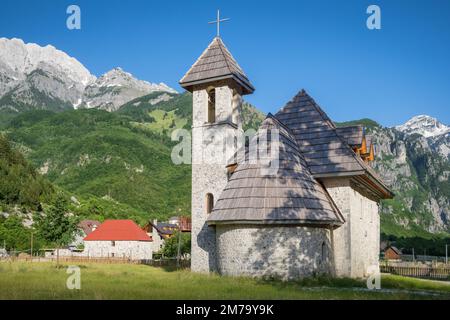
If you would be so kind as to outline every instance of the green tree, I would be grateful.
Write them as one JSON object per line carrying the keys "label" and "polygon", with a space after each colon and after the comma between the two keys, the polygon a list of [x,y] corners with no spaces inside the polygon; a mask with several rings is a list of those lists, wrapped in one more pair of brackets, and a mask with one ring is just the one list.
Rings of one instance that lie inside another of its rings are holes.
{"label": "green tree", "polygon": [[[178,250],[178,242],[180,238],[178,232],[176,232],[172,237],[166,240],[162,249],[161,252],[164,256],[164,257],[168,257],[172,258],[177,256]],[[181,255],[190,254],[191,250],[191,233],[182,233],[181,236]]]}
{"label": "green tree", "polygon": [[0,247],[3,247],[4,243],[8,251],[13,249],[21,251],[30,249],[30,242],[32,229],[23,226],[22,219],[18,216],[12,215],[7,218],[0,216]]}
{"label": "green tree", "polygon": [[78,219],[74,216],[70,216],[68,208],[69,204],[64,194],[58,193],[52,204],[45,209],[43,214],[37,214],[36,219],[38,232],[43,239],[49,243],[60,246],[69,244],[73,240],[75,235],[76,235]]}

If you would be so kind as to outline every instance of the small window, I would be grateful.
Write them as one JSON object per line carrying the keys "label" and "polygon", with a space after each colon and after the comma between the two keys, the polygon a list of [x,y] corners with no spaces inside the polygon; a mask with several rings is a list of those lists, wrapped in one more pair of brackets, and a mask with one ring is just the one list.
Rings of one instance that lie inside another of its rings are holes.
{"label": "small window", "polygon": [[116,244],[115,241],[111,241],[111,246],[114,247],[115,247]]}
{"label": "small window", "polygon": [[213,194],[209,193],[206,196],[206,213],[209,214],[212,212],[214,203],[214,198]]}
{"label": "small window", "polygon": [[208,109],[207,122],[210,123],[215,123],[216,119],[216,93],[214,88],[213,88],[208,91]]}

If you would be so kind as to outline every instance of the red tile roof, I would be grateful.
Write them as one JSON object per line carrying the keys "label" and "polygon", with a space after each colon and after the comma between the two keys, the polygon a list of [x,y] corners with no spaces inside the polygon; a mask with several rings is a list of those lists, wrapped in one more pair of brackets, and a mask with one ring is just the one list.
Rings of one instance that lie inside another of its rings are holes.
{"label": "red tile roof", "polygon": [[133,221],[131,220],[107,220],[100,225],[97,229],[84,238],[84,241],[152,241],[152,238]]}

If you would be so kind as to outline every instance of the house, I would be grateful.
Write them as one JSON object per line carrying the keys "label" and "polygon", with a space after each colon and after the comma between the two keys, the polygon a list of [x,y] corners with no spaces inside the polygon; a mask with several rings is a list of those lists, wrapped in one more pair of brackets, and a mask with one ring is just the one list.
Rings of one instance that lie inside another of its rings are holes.
{"label": "house", "polygon": [[168,223],[173,224],[178,224],[180,219],[180,217],[176,216],[172,216],[174,217],[170,217],[168,221]]}
{"label": "house", "polygon": [[181,232],[191,232],[191,218],[189,217],[178,216],[176,217],[171,217],[168,222],[170,224],[179,226]]}
{"label": "house", "polygon": [[386,248],[384,252],[384,258],[387,260],[399,260],[401,259],[402,251],[397,248],[393,246],[390,246]]}
{"label": "house", "polygon": [[[180,81],[180,85],[193,94],[192,149],[192,272],[216,272],[227,275],[272,276],[288,279],[314,275],[319,273],[356,278],[363,277],[379,267],[380,222],[378,201],[394,197],[391,192],[370,166],[373,159],[372,146],[373,136],[368,143],[363,127],[338,128],[319,105],[306,91],[302,90],[274,115],[269,114],[248,144],[242,142],[242,97],[252,93],[255,89],[220,37],[217,35]],[[255,145],[252,153],[258,157],[253,162],[248,159]],[[266,141],[266,145],[257,142]]]}
{"label": "house", "polygon": [[149,222],[142,228],[148,235],[152,237],[153,243],[152,242],[153,252],[158,252],[163,246],[165,240],[173,236],[178,229],[179,228],[177,224],[166,223],[166,222],[161,223],[155,220]]}
{"label": "house", "polygon": [[86,236],[97,229],[101,224],[99,221],[93,220],[83,220],[78,224],[78,228],[82,230],[83,234]]}
{"label": "house", "polygon": [[173,236],[179,228],[177,224],[175,224],[164,222],[159,222],[156,220],[152,220],[154,221],[149,221],[143,228],[143,230],[147,232],[147,234],[152,235],[157,234],[162,240],[167,239]]}
{"label": "house", "polygon": [[162,247],[164,245],[164,241],[174,236],[177,231],[181,229],[181,232],[191,232],[191,219],[188,217],[171,217],[168,222],[159,222],[156,220],[150,221],[142,228],[147,234],[152,236],[154,252],[158,252]]}
{"label": "house", "polygon": [[152,238],[132,220],[106,220],[97,228],[84,238],[85,247],[83,253],[84,256],[92,257],[111,258],[127,258],[133,260],[147,260],[152,259],[153,246],[152,245]]}
{"label": "house", "polygon": [[78,233],[75,238],[73,242],[68,246],[71,248],[75,248],[79,246],[84,244],[84,243],[83,239],[93,231],[101,224],[99,221],[93,220],[82,220],[78,225]]}

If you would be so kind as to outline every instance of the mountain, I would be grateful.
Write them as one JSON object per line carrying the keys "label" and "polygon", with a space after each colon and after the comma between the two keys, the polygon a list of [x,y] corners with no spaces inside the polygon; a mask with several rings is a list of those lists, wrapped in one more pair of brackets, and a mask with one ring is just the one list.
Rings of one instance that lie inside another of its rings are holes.
{"label": "mountain", "polygon": [[[190,93],[178,94],[162,92],[155,92],[149,95],[138,98],[124,105],[116,112],[93,109],[83,109],[55,112],[41,110],[25,112],[15,117],[7,127],[8,136],[42,174],[59,187],[84,199],[94,198],[97,207],[83,211],[88,218],[96,218],[91,214],[100,211],[101,216],[118,216],[111,212],[107,212],[112,203],[124,205],[137,212],[139,217],[164,219],[180,212],[186,214],[190,212],[190,197],[191,175],[189,165],[175,166],[171,160],[171,151],[176,142],[172,142],[169,137],[172,131],[177,128],[190,129],[192,114],[192,97]],[[244,108],[248,121],[257,127],[265,116],[247,103]],[[98,205],[98,198],[109,203]]]}
{"label": "mountain", "polygon": [[450,232],[450,164],[448,153],[438,152],[437,143],[448,136],[443,129],[445,125],[439,124],[438,120],[425,116],[417,116],[403,125],[392,128],[383,127],[377,123],[367,119],[339,124],[344,125],[360,124],[365,126],[368,135],[372,136],[376,151],[376,158],[373,166],[386,183],[392,188],[395,194],[395,199],[383,201],[381,208],[382,231],[387,235],[417,236],[426,233]]}
{"label": "mountain", "polygon": [[[15,39],[0,39],[0,123],[12,142],[38,170],[43,175],[56,186],[76,196],[82,204],[76,209],[82,216],[94,218],[134,216],[139,222],[152,217],[164,219],[181,211],[187,213],[190,209],[190,166],[174,166],[170,159],[172,143],[170,139],[171,132],[178,127],[190,130],[192,123],[192,95],[188,93],[179,94],[168,86],[141,81],[119,68],[113,69],[97,79],[80,62],[51,46],[42,47]],[[384,127],[369,119],[352,121],[338,125],[364,125],[376,144],[376,160],[373,166],[397,195],[393,200],[384,201],[381,206],[382,231],[385,236],[424,237],[450,231],[450,128],[431,117],[422,115],[413,118],[404,124],[393,128]],[[243,103],[244,129],[257,128],[265,116],[249,103]]]}
{"label": "mountain", "polygon": [[417,134],[424,136],[426,138],[441,136],[450,132],[450,127],[445,125],[440,122],[435,118],[425,115],[420,115],[414,117],[409,120],[404,124],[399,126],[396,126],[395,129],[408,135]]}
{"label": "mountain", "polygon": [[11,144],[4,136],[0,134],[0,217],[1,215],[3,206],[13,206],[18,205],[27,208],[35,209],[40,209],[42,202],[54,192],[52,185],[37,172],[28,162],[20,152],[12,148]]}
{"label": "mountain", "polygon": [[[16,117],[8,128],[8,137],[25,152],[28,159],[54,184],[78,196],[87,198],[92,196],[127,205],[141,212],[143,216],[157,218],[176,213],[179,209],[183,212],[189,212],[190,166],[174,166],[171,161],[171,148],[173,144],[167,137],[155,134],[150,131],[140,130],[126,118],[118,114],[94,109],[87,110],[82,109],[41,115],[42,111],[27,112]],[[102,215],[110,215],[112,212],[103,212]]]}
{"label": "mountain", "polygon": [[407,136],[418,135],[425,138],[424,143],[426,143],[428,148],[450,160],[450,127],[440,122],[435,118],[425,115],[420,115],[415,117],[414,117],[402,125],[394,127],[395,129],[403,133]]}
{"label": "mountain", "polygon": [[18,113],[26,111],[39,109],[43,110],[60,111],[83,107],[88,108],[98,108],[113,111],[123,104],[138,97],[157,91],[162,91],[170,93],[177,92],[163,83],[155,84],[136,79],[130,74],[119,68],[115,68],[97,79],[79,62],[65,53],[49,45],[44,47],[32,43],[26,44],[20,39],[12,39],[0,38],[0,112],[4,117],[9,119]]}
{"label": "mountain", "polygon": [[163,83],[155,84],[136,79],[131,74],[124,71],[120,68],[116,68],[108,72],[86,87],[80,106],[76,105],[76,107],[95,108],[102,109],[108,111],[115,111],[124,104],[136,98],[155,92],[163,92],[175,94],[178,92]]}

